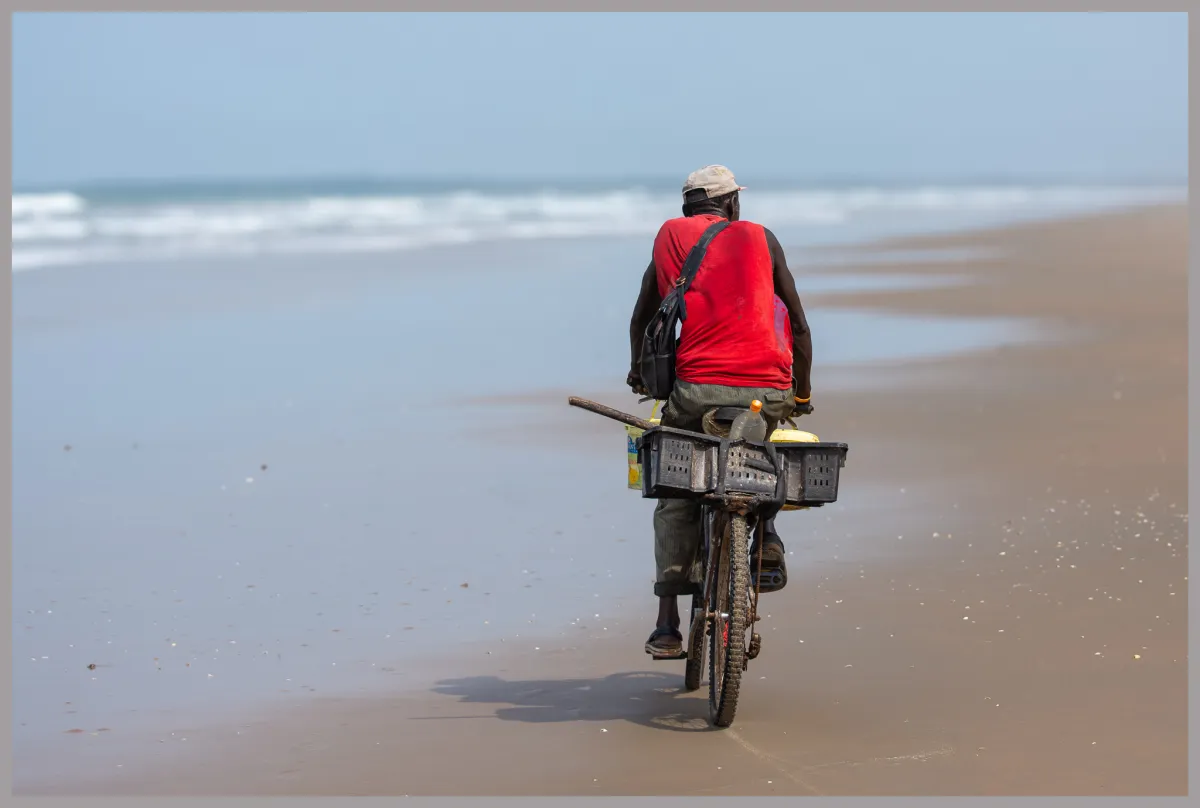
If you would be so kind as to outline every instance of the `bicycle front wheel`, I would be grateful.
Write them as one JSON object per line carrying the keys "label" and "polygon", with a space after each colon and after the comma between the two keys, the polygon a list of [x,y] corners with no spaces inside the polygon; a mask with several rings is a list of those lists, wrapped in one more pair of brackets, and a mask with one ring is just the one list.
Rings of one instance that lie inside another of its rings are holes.
{"label": "bicycle front wheel", "polygon": [[691,620],[689,628],[684,690],[693,691],[700,689],[705,655],[705,634],[707,622],[705,615],[704,595],[693,595],[690,613]]}
{"label": "bicycle front wheel", "polygon": [[730,514],[719,541],[714,548],[716,565],[711,602],[714,614],[711,625],[710,648],[709,705],[711,722],[718,727],[730,727],[735,717],[746,653],[746,635],[749,619],[749,584],[748,525],[744,516]]}

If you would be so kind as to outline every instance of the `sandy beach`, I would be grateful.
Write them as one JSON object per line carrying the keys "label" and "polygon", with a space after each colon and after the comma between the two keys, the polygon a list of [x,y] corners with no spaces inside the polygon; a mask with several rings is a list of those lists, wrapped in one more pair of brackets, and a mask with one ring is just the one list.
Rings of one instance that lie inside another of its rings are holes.
{"label": "sandy beach", "polygon": [[[594,470],[593,489],[562,491],[537,524],[551,542],[510,563],[531,566],[541,554],[577,552],[581,591],[568,601],[529,601],[571,630],[525,642],[486,641],[408,664],[409,680],[393,692],[321,697],[224,721],[195,721],[135,742],[87,727],[59,760],[70,778],[29,782],[15,793],[225,795],[1176,795],[1187,794],[1187,210],[1166,206],[949,236],[908,238],[849,248],[863,275],[954,276],[959,282],[939,287],[805,296],[807,307],[924,316],[1029,318],[1048,338],[931,360],[881,363],[826,374],[818,354],[813,375],[815,414],[800,426],[851,446],[838,506],[782,517],[779,527],[791,553],[789,588],[764,599],[763,653],[748,670],[735,726],[721,732],[706,728],[704,692],[682,695],[682,663],[651,663],[640,648],[651,617],[650,505],[612,485],[621,475],[621,427],[564,406],[569,392],[631,410],[637,405],[620,387],[551,389],[469,400],[460,411],[505,409],[510,427],[477,436],[510,453],[537,435],[551,435],[555,453]],[[936,263],[870,261],[875,251],[976,250],[983,257]],[[601,566],[645,556],[645,593],[632,595]],[[444,598],[471,599],[473,618],[493,614],[478,581]],[[475,530],[517,530],[479,517]],[[854,377],[855,385],[822,387],[835,376]],[[582,509],[595,523],[561,517]]]}

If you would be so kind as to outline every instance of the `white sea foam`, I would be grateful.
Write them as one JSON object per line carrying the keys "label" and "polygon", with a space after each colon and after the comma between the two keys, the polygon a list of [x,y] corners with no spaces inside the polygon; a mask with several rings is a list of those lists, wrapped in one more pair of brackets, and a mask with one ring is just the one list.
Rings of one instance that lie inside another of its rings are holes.
{"label": "white sea foam", "polygon": [[[507,195],[464,192],[422,196],[324,196],[271,200],[152,204],[92,204],[71,193],[15,194],[12,215],[12,271],[64,264],[232,255],[398,251],[482,241],[555,239],[652,235],[663,220],[679,214],[678,195],[632,189],[589,193],[545,192]],[[746,217],[775,228],[829,228],[873,216],[923,216],[936,226],[938,217],[954,213],[1010,213],[1022,215],[1078,211],[1186,199],[1186,190],[1167,188],[917,188],[900,190],[863,188],[850,190],[758,191],[743,202]]]}
{"label": "white sea foam", "polygon": [[86,207],[85,201],[80,197],[68,192],[52,193],[16,194],[12,195],[12,215],[14,219],[26,217],[75,215],[81,213]]}
{"label": "white sea foam", "polygon": [[59,241],[73,241],[85,238],[90,234],[91,229],[88,222],[80,218],[26,218],[20,220],[14,219],[12,226],[12,239],[15,244],[19,242]]}

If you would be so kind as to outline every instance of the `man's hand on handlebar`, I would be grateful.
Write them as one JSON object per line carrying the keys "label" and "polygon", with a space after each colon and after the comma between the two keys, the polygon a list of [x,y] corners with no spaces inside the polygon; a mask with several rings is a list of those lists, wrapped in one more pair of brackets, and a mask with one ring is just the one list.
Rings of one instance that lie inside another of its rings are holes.
{"label": "man's hand on handlebar", "polygon": [[796,416],[812,414],[814,410],[809,398],[802,399],[795,396],[795,402],[791,416]]}
{"label": "man's hand on handlebar", "polygon": [[640,377],[635,373],[631,371],[627,378],[626,383],[634,393],[640,396],[647,396],[648,393]]}

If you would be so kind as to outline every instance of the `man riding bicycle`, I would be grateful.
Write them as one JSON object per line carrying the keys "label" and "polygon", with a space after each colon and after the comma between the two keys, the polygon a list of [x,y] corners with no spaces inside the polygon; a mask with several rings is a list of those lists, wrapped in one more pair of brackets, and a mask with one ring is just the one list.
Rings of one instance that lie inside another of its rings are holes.
{"label": "man riding bicycle", "polygon": [[[666,221],[658,232],[630,324],[632,368],[627,381],[636,394],[646,393],[637,366],[644,333],[665,295],[677,281],[687,255],[710,224],[725,219],[731,224],[714,238],[687,293],[687,318],[683,322],[676,358],[676,382],[662,414],[662,425],[701,432],[705,413],[717,407],[748,407],[754,399],[762,402],[769,434],[798,407],[807,407],[810,398],[811,334],[780,242],[771,231],[761,225],[740,220],[740,187],[728,168],[713,164],[690,174],[683,186],[683,216]],[[654,591],[659,600],[658,624],[644,646],[651,656],[671,658],[683,653],[677,596],[699,594],[701,573],[696,560],[702,539],[699,503],[691,500],[659,500],[654,515],[655,550],[657,575]],[[764,525],[762,546],[753,546],[755,564],[760,553],[763,571],[777,570],[786,583],[785,549],[770,518]],[[787,311],[777,328],[776,309]]]}

